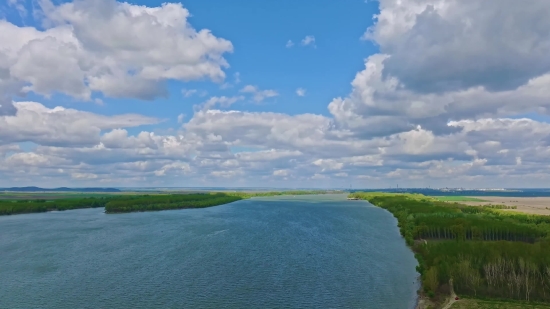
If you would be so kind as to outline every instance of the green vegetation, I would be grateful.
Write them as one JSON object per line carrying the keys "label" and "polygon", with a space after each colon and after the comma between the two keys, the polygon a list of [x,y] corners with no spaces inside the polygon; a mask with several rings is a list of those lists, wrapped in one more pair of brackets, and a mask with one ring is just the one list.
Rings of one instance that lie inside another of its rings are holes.
{"label": "green vegetation", "polygon": [[106,213],[116,213],[142,211],[152,211],[189,208],[200,208],[214,206],[254,197],[261,197],[285,195],[300,195],[334,193],[330,191],[283,191],[279,192],[228,192],[204,193],[163,194],[159,193],[149,194],[139,194],[135,192],[111,194],[99,194],[93,195],[87,194],[67,193],[26,193],[6,194],[0,197],[0,215],[43,212],[49,211],[99,207],[105,207]]}
{"label": "green vegetation", "polygon": [[60,211],[74,209],[87,208],[104,207],[109,200],[108,198],[101,197],[99,198],[63,199],[49,200],[40,199],[30,200],[0,200],[0,215],[5,215],[25,213],[31,213],[51,211],[57,210]]}
{"label": "green vegetation", "polygon": [[486,202],[486,200],[481,199],[477,198],[461,196],[436,196],[438,197],[433,197],[441,201],[458,202]]}
{"label": "green vegetation", "polygon": [[454,203],[448,203],[432,198],[417,194],[359,193],[354,193],[349,196],[367,200],[373,204],[389,211],[397,218],[400,231],[408,245],[412,247],[418,261],[417,271],[421,274],[424,291],[427,295],[448,295],[449,290],[448,283],[452,277],[455,292],[461,295],[497,299],[510,299],[530,301],[550,302],[550,217],[504,212],[495,207],[477,207]]}
{"label": "green vegetation", "polygon": [[225,192],[225,194],[233,196],[238,196],[244,199],[255,197],[263,197],[278,196],[305,195],[313,195],[322,194],[339,193],[343,192],[339,191],[315,190],[296,190],[292,191],[280,191],[258,192]]}
{"label": "green vegetation", "polygon": [[453,309],[550,309],[550,305],[544,304],[529,304],[524,302],[508,301],[487,300],[467,299],[462,299],[453,304],[450,308]]}
{"label": "green vegetation", "polygon": [[189,208],[201,208],[213,206],[230,203],[242,199],[242,197],[229,195],[222,193],[218,193],[214,194],[182,194],[160,195],[146,195],[142,196],[126,197],[122,199],[114,199],[108,202],[105,206],[106,213],[117,213],[143,211],[152,211]]}

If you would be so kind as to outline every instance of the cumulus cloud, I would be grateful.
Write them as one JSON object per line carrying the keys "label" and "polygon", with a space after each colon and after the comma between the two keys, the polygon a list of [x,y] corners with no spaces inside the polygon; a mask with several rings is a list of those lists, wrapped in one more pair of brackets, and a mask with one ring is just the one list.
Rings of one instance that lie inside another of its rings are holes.
{"label": "cumulus cloud", "polygon": [[185,81],[206,78],[219,82],[225,78],[224,70],[228,65],[222,55],[233,50],[230,41],[215,37],[209,30],[195,30],[188,22],[189,13],[181,4],[167,3],[159,7],[149,7],[117,2],[113,0],[81,0],[55,5],[48,0],[38,1],[45,19],[45,30],[29,27],[20,27],[0,19],[0,40],[5,48],[0,53],[0,88],[15,88],[26,93],[30,91],[44,95],[60,92],[84,100],[89,100],[92,92],[96,91],[111,97],[128,97],[149,100],[168,94],[164,83],[169,80]]}
{"label": "cumulus cloud", "polygon": [[[237,96],[212,96],[199,105],[184,123],[182,115],[177,116],[180,128],[161,133],[129,128],[158,123],[159,119],[133,114],[108,116],[59,107],[49,108],[39,103],[4,100],[0,102],[0,178],[24,182],[72,180],[92,184],[238,185],[258,186],[259,178],[263,185],[308,186],[329,185],[383,187],[397,183],[403,186],[536,186],[550,180],[550,125],[547,121],[550,102],[550,67],[547,59],[549,40],[547,21],[550,5],[547,1],[537,0],[519,10],[513,1],[415,0],[411,1],[381,0],[376,23],[363,36],[380,46],[380,53],[369,56],[351,83],[351,93],[328,102],[328,115],[235,111],[235,103],[248,97],[257,102],[279,95],[276,91],[245,85]],[[83,0],[56,6],[42,1],[47,25],[44,30],[16,26],[0,20],[0,41],[7,42],[0,53],[0,94],[13,94],[31,91],[47,95],[56,90],[84,100],[97,90],[108,96],[127,96],[150,98],[163,94],[165,82],[171,79],[184,80],[201,78],[222,79],[226,65],[222,55],[232,49],[229,42],[215,37],[206,30],[195,31],[187,22],[188,13],[180,4],[166,4],[155,9],[104,0]],[[106,28],[118,28],[105,37],[97,36]],[[21,141],[36,144],[33,150],[24,150]],[[42,67],[36,65],[50,58],[62,68],[49,63]],[[315,46],[313,36],[302,45]],[[240,76],[235,74],[231,86],[238,84]],[[305,94],[305,89],[298,88],[296,95]],[[54,80],[45,79],[50,70]],[[139,24],[143,32],[136,33]]]}
{"label": "cumulus cloud", "polygon": [[550,73],[531,79],[525,84],[514,90],[492,92],[482,87],[471,88],[464,90],[439,93],[423,93],[415,92],[403,86],[399,79],[392,77],[383,77],[386,55],[377,54],[369,57],[366,61],[364,70],[358,73],[352,83],[353,89],[352,93],[346,98],[336,98],[329,105],[329,110],[340,126],[353,130],[358,134],[374,136],[381,136],[410,130],[418,125],[438,133],[449,133],[451,128],[447,125],[448,121],[472,118],[495,117],[505,117],[528,112],[539,112],[546,113],[550,103],[550,90]]}
{"label": "cumulus cloud", "polygon": [[155,124],[159,122],[157,119],[140,115],[131,114],[111,116],[104,116],[72,109],[68,109],[61,107],[50,109],[39,103],[33,102],[18,102],[13,105],[17,110],[16,115],[10,115],[0,116],[0,144],[7,144],[17,142],[25,142],[29,141],[42,145],[64,145],[68,146],[93,145],[99,141],[101,132],[103,130],[125,127],[133,127],[148,124]]}
{"label": "cumulus cloud", "polygon": [[285,46],[287,48],[289,48],[293,46],[295,44],[291,41],[293,40],[288,40]]}
{"label": "cumulus cloud", "polygon": [[550,71],[550,60],[547,56],[550,51],[550,21],[547,17],[550,13],[550,6],[546,0],[530,1],[528,5],[511,0],[502,1],[498,0],[483,1],[469,0],[416,0],[412,1],[380,0],[380,14],[376,16],[376,24],[365,33],[364,38],[372,40],[380,46],[380,52],[391,56],[384,61],[384,76],[396,76],[406,87],[423,93],[453,91],[477,87],[483,87],[490,91],[512,90],[526,83],[531,79]]}

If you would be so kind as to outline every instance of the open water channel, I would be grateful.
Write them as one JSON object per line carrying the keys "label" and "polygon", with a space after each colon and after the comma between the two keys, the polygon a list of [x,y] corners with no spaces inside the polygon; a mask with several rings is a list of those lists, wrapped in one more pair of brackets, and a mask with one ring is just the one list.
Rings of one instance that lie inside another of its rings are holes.
{"label": "open water channel", "polygon": [[210,208],[122,214],[104,214],[101,208],[0,217],[0,308],[54,308],[58,309],[93,308],[365,308],[406,309],[414,307],[417,287],[414,256],[401,237],[391,214],[364,201],[346,201],[343,194],[296,197],[256,198]]}

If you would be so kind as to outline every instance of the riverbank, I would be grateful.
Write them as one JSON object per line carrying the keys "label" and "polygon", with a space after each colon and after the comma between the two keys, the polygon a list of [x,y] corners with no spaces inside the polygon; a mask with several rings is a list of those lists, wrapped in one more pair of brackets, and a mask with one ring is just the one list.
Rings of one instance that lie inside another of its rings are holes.
{"label": "riverbank", "polygon": [[430,301],[439,309],[451,293],[449,280],[453,278],[455,291],[460,295],[479,297],[532,301],[550,302],[550,273],[546,272],[550,264],[550,241],[548,237],[550,230],[550,217],[514,213],[492,207],[475,207],[460,203],[443,202],[433,198],[418,194],[367,193],[353,193],[349,197],[357,197],[389,211],[397,218],[400,231],[406,242],[413,251],[419,264],[416,270],[421,274],[422,286],[418,305],[427,307]]}
{"label": "riverbank", "polygon": [[76,194],[42,193],[38,195],[34,193],[23,194],[19,193],[15,198],[7,194],[5,199],[0,199],[0,215],[5,215],[46,212],[51,211],[60,211],[76,209],[105,207],[105,213],[117,213],[151,211],[193,208],[199,208],[216,206],[254,197],[262,197],[288,195],[305,195],[328,194],[338,192],[334,191],[311,190],[307,191],[277,191],[255,192],[207,192],[199,193],[193,192],[161,193],[143,194],[143,192],[125,192],[121,193],[92,195],[88,193],[83,197]]}

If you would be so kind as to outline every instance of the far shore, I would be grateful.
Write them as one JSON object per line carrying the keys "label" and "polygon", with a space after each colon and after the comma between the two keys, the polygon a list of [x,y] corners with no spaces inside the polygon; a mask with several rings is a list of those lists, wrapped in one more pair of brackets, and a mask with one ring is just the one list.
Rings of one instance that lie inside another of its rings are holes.
{"label": "far shore", "polygon": [[491,205],[499,204],[497,205],[515,206],[518,208],[514,209],[503,210],[505,211],[511,211],[520,212],[528,214],[546,215],[550,215],[550,197],[508,197],[486,196],[481,197],[477,196],[471,198],[476,198],[484,200],[484,202],[470,201],[465,201],[460,203],[474,206]]}

